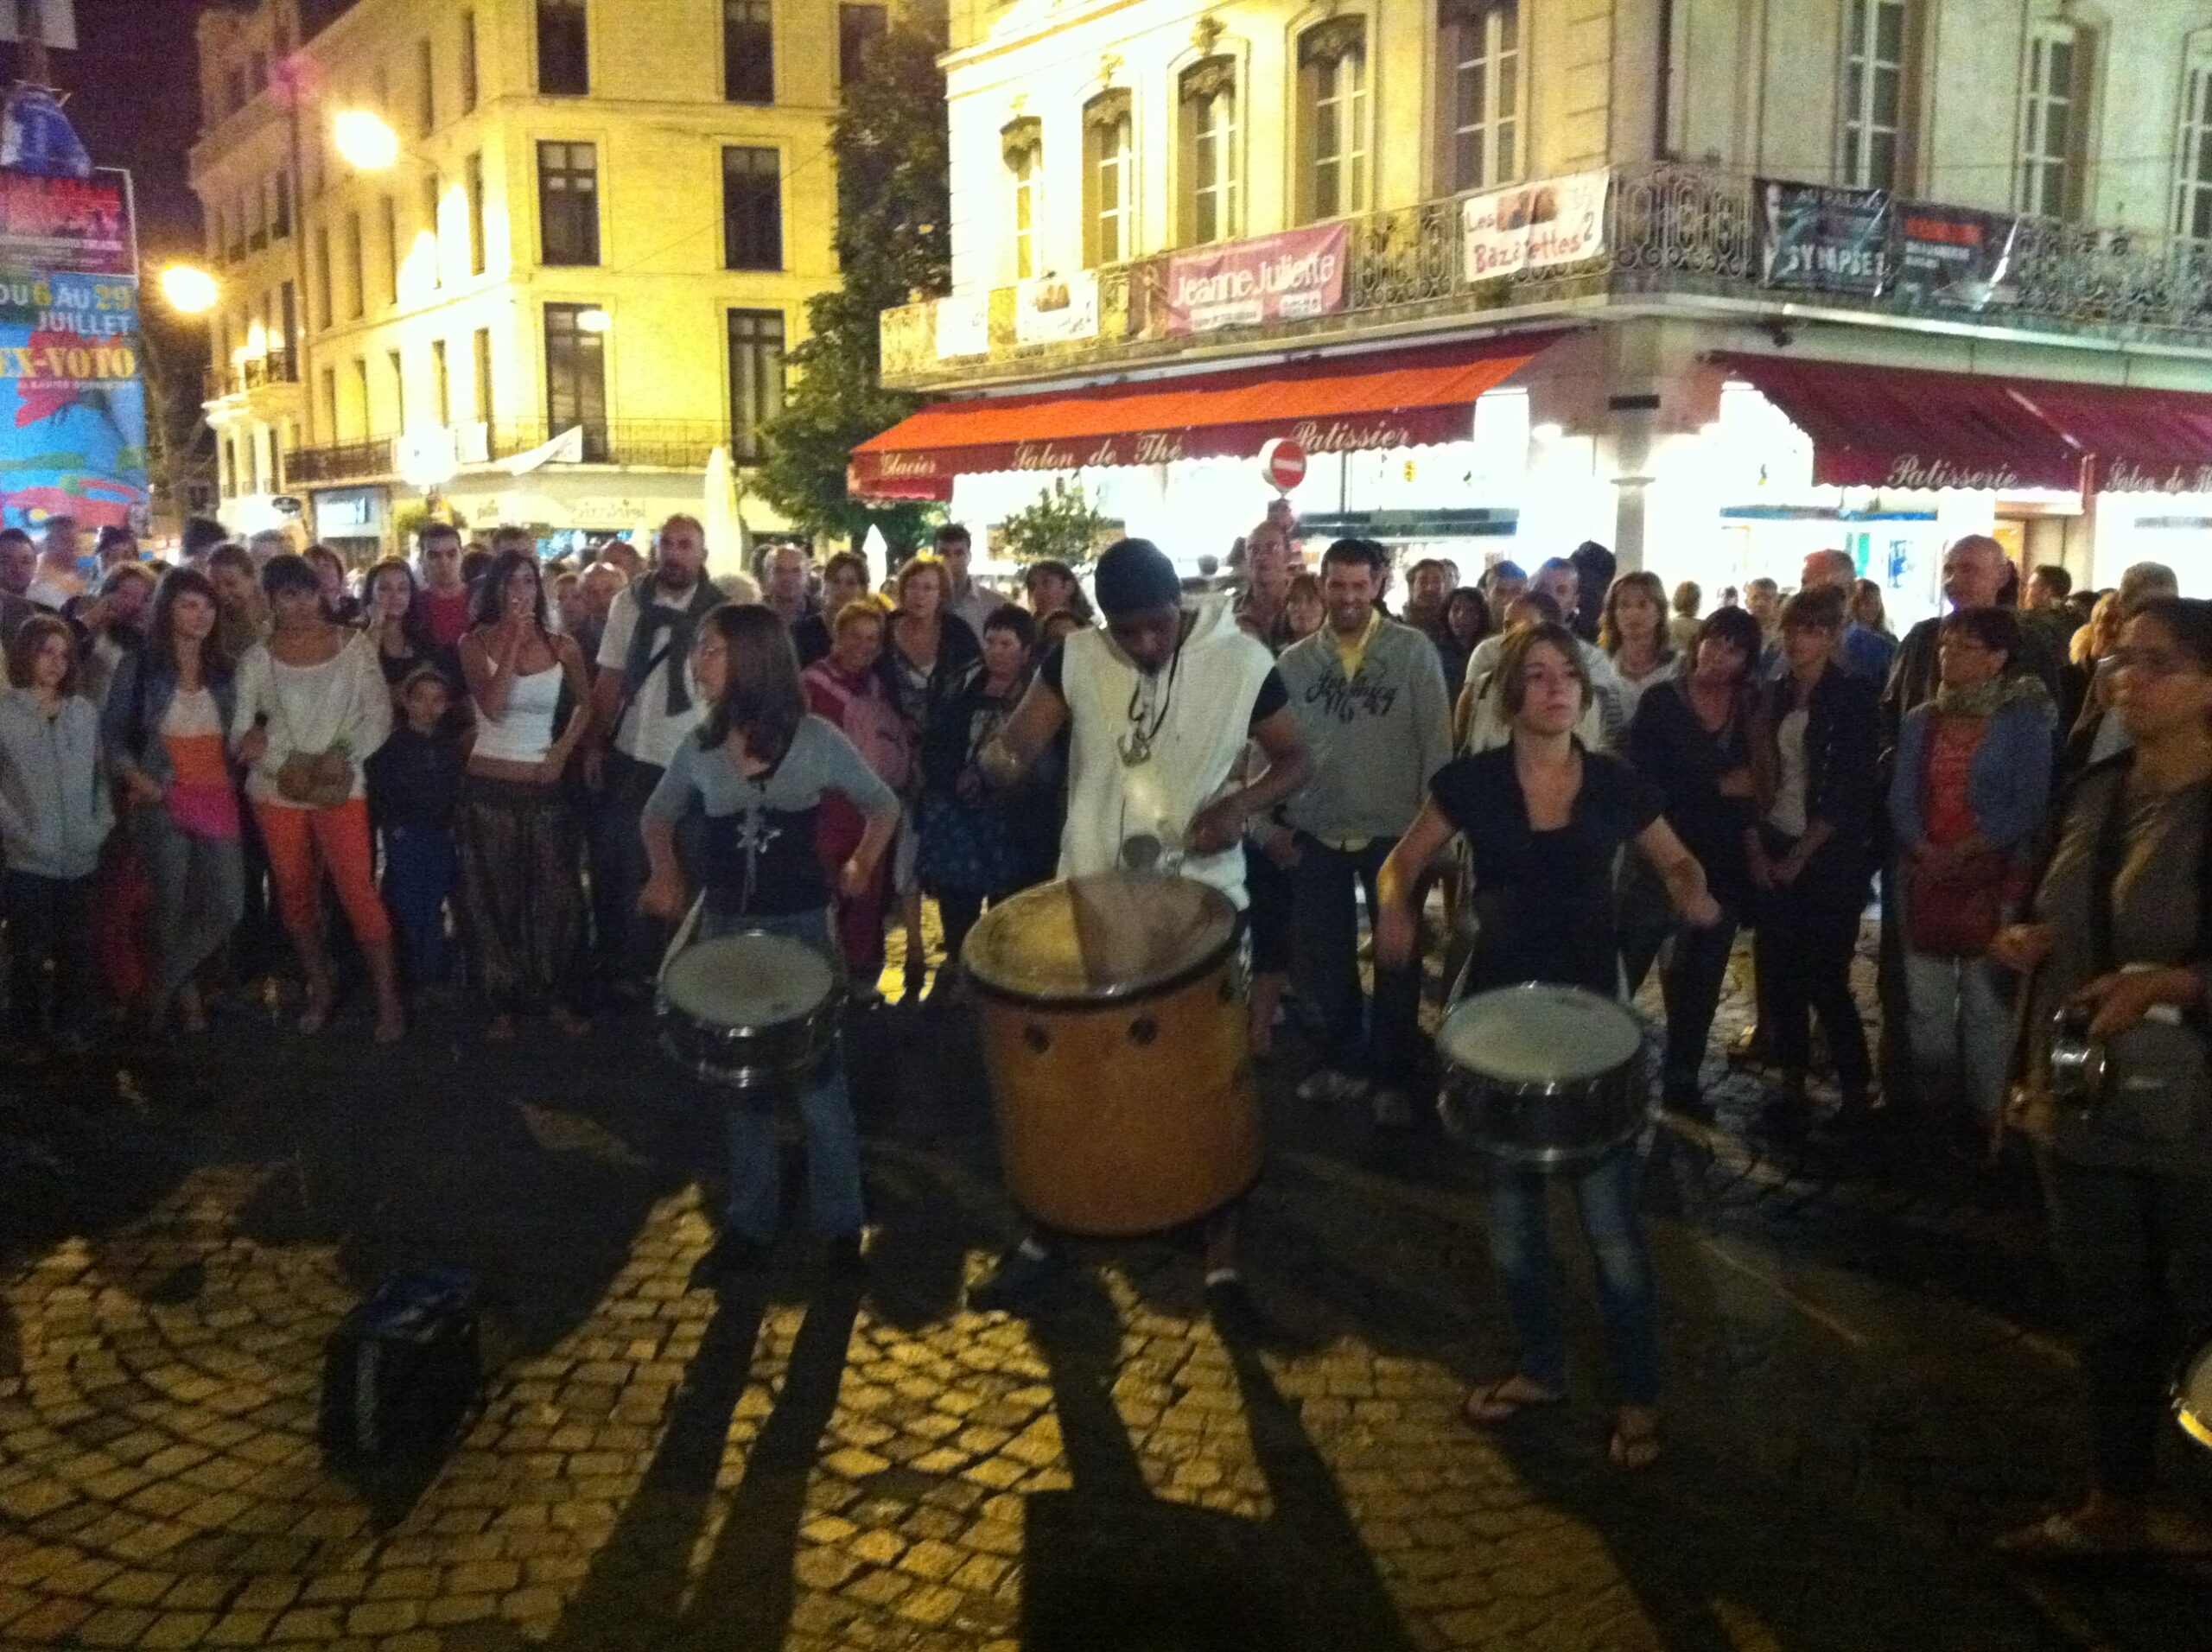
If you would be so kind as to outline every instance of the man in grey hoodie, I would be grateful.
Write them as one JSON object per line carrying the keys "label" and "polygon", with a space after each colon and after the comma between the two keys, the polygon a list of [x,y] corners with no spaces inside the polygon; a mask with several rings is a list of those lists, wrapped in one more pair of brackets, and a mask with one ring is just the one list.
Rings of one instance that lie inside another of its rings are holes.
{"label": "man in grey hoodie", "polygon": [[1300,976],[1324,1040],[1323,1065],[1299,1088],[1301,1100],[1372,1100],[1377,1123],[1401,1128],[1413,1121],[1408,1090],[1419,1067],[1420,959],[1395,970],[1376,969],[1372,1011],[1364,1014],[1357,970],[1358,923],[1354,892],[1363,887],[1370,912],[1376,911],[1377,872],[1424,804],[1430,778],[1451,755],[1450,701],[1435,645],[1427,636],[1377,612],[1388,554],[1371,539],[1336,541],[1322,556],[1321,573],[1328,623],[1283,652],[1278,662],[1301,734],[1316,762],[1313,777],[1286,805],[1299,855],[1294,876]]}

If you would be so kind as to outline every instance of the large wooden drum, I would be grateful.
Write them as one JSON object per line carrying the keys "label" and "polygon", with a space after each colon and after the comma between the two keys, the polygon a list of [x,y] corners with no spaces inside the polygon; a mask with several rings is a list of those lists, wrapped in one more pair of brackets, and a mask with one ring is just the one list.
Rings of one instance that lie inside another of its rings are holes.
{"label": "large wooden drum", "polygon": [[982,1038],[1009,1193],[1024,1212],[1048,1228],[1084,1236],[1133,1236],[1178,1226],[1219,1210],[1250,1187],[1261,1167],[1261,1133],[1232,902],[1210,886],[1162,873],[1117,871],[1063,880],[1027,891],[995,906],[969,935],[962,962],[979,995]]}

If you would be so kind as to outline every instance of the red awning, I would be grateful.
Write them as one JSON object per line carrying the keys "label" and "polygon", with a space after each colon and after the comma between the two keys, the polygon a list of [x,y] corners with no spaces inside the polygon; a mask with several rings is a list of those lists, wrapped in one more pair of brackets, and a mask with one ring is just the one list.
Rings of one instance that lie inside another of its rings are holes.
{"label": "red awning", "polygon": [[1159,463],[1180,459],[1255,454],[1269,439],[1289,438],[1312,454],[1428,445],[1469,436],[1474,401],[1517,372],[1560,334],[1551,332],[1497,338],[1476,343],[1287,364],[1071,391],[946,402],[927,407],[855,450],[848,485],[855,496],[946,499],[956,474],[1006,470],[1052,470]]}
{"label": "red awning", "polygon": [[1751,384],[1814,440],[1815,481],[1824,484],[1897,488],[1970,488],[2007,492],[2029,487],[2080,490],[2089,451],[2072,433],[2041,411],[2034,397],[2045,391],[2075,388],[2046,381],[1899,369],[1820,360],[1724,353],[1712,356],[1714,364]]}
{"label": "red awning", "polygon": [[2212,492],[2212,394],[2044,381],[2024,385],[2022,393],[2043,416],[2094,455],[2094,486],[2102,492]]}

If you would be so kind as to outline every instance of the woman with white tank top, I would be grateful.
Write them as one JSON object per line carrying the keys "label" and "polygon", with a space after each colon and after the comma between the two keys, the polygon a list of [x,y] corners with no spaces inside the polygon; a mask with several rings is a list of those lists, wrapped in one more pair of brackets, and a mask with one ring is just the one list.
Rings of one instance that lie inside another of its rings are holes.
{"label": "woman with white tank top", "polygon": [[[569,758],[588,730],[590,696],[582,654],[573,639],[550,632],[540,569],[526,551],[501,552],[476,592],[473,628],[460,643],[461,664],[477,713],[476,732],[456,822],[462,926],[476,981],[493,1014],[486,1036],[495,1043],[514,1039],[518,1013],[544,1008],[564,1032],[579,1034],[588,1027],[576,999],[584,912],[579,874],[580,823],[562,785]],[[556,728],[564,686],[572,708],[564,728]]]}

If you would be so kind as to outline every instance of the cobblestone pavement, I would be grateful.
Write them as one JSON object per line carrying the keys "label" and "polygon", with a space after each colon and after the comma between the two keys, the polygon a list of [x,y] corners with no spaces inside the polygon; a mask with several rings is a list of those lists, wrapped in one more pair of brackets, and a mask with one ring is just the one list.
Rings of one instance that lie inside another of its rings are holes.
{"label": "cobblestone pavement", "polygon": [[[44,1075],[1,1109],[60,1155],[80,1201],[71,1235],[0,1264],[0,1646],[1084,1649],[2175,1647],[2202,1644],[2208,1570],[2192,1563],[2038,1576],[1996,1564],[1986,1540],[2071,1490],[2081,1469],[2072,1376],[2024,1176],[1965,1169],[1904,1133],[1776,1132],[1752,1080],[1720,1081],[1717,1126],[1662,1128],[1648,1170],[1672,1390],[1662,1466],[1631,1481],[1606,1466],[1597,1327],[1580,1313],[1574,1403],[1488,1436],[1456,1420],[1465,1385],[1507,1368],[1471,1165],[1430,1137],[1377,1139],[1359,1118],[1290,1101],[1294,1060],[1269,1074],[1275,1153],[1249,1220],[1249,1272],[1268,1325],[1226,1337],[1206,1319],[1189,1249],[1166,1243],[1100,1249],[1085,1280],[1033,1324],[965,1311],[960,1287],[1018,1228],[998,1191],[970,1032],[958,1014],[868,1016],[853,1043],[879,1236],[866,1279],[841,1284],[793,1237],[757,1286],[718,1289],[697,1266],[709,1242],[714,1122],[647,1052],[642,1014],[607,1019],[590,1038],[487,1051],[456,1020],[372,1053],[356,1012],[317,1041],[242,1013],[208,1043]],[[312,1438],[323,1341],[346,1310],[391,1266],[461,1262],[483,1277],[494,1375],[482,1416],[434,1474],[352,1481],[325,1470]],[[2209,1475],[2176,1437],[2172,1484],[2201,1506]]]}

